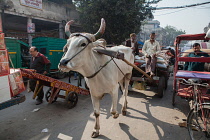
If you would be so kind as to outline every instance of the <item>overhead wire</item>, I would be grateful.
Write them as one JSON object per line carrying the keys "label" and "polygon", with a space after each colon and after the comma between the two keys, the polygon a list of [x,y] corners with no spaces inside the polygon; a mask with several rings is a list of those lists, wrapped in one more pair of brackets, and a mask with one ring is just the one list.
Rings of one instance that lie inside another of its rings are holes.
{"label": "overhead wire", "polygon": [[174,13],[185,10],[187,9],[182,9],[180,10],[179,10],[167,13],[159,15],[155,15],[155,16],[159,16],[166,15]]}
{"label": "overhead wire", "polygon": [[208,4],[210,4],[210,2],[203,2],[205,3],[200,3],[188,5],[183,6],[171,7],[158,7],[160,8],[154,7],[149,7],[147,8],[153,10],[157,10],[170,9],[174,9],[185,8],[198,6]]}
{"label": "overhead wire", "polygon": [[[165,9],[167,8],[163,9],[157,9],[160,10],[165,10],[162,12],[165,12],[167,10],[172,10],[179,9],[181,10],[179,10],[167,13],[165,13],[158,15],[154,15],[157,16],[161,16],[171,14],[185,10],[190,8],[203,9],[207,9],[210,7],[205,7],[202,5],[193,4],[193,6],[188,6],[184,7],[180,6],[178,9],[178,7],[176,8],[172,7],[174,8],[170,7],[173,9],[168,8],[170,9]],[[196,6],[202,7],[204,8],[193,7]],[[204,3],[206,4],[210,4],[210,2],[208,3]],[[163,6],[162,8],[164,8]],[[179,8],[183,8],[181,9]]]}

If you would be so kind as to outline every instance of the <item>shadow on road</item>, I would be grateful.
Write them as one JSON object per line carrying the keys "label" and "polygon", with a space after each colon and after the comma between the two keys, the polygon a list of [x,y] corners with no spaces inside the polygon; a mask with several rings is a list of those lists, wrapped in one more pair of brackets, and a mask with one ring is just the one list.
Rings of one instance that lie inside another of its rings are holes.
{"label": "shadow on road", "polygon": [[[31,99],[33,95],[25,92],[26,97],[26,101],[19,105],[1,111],[0,120],[0,139],[9,140],[21,140],[25,139],[32,140],[37,140],[44,139],[51,140],[62,139],[58,136],[65,136],[69,139],[76,140],[81,140],[85,132],[88,136],[84,138],[89,139],[93,128],[92,125],[95,120],[93,116],[93,109],[91,100],[91,96],[85,96],[79,95],[79,99],[78,103],[76,107],[72,109],[66,109],[66,102],[62,99],[58,99],[58,101],[52,104],[48,104],[45,100],[43,104],[36,106],[35,101]],[[148,122],[153,126],[156,133],[159,139],[168,139],[168,136],[175,136],[180,133],[183,129],[176,125],[165,119],[165,121],[161,120],[156,116],[160,117],[160,114],[156,115],[153,109],[151,112],[151,107],[159,107],[168,108],[171,110],[178,110],[186,115],[190,109],[186,101],[177,98],[177,103],[174,108],[171,104],[172,94],[171,90],[173,86],[169,86],[166,93],[163,98],[158,98],[155,94],[150,91],[130,92],[128,94],[128,103],[127,116],[119,117],[120,121],[118,126],[117,120],[112,121],[110,110],[111,108],[111,95],[106,96],[100,101],[100,105],[101,115],[105,115],[104,123],[107,119],[111,119],[106,122],[110,124],[117,129],[120,129],[119,132],[122,130],[131,140],[135,140],[139,139],[131,130],[133,127],[131,121],[137,122],[141,121]],[[110,131],[105,134],[113,134],[104,136],[106,135],[101,134],[98,139],[110,140],[114,137],[115,133]],[[122,95],[119,91],[118,106],[118,110],[121,116],[122,101],[121,103]],[[46,133],[40,132],[46,128],[50,131]],[[36,112],[32,112],[32,110],[37,108],[41,108]],[[104,133],[111,128],[103,128]],[[140,106],[147,110],[142,111],[142,108],[134,105],[142,105]],[[132,104],[129,100],[129,98],[133,100]],[[161,128],[164,134],[160,133]],[[117,122],[115,126],[113,122]],[[142,125],[137,123],[134,125]]]}
{"label": "shadow on road", "polygon": [[130,140],[139,140],[133,136],[132,135],[130,131],[129,130],[129,126],[123,123],[119,123],[120,128],[127,134]]}

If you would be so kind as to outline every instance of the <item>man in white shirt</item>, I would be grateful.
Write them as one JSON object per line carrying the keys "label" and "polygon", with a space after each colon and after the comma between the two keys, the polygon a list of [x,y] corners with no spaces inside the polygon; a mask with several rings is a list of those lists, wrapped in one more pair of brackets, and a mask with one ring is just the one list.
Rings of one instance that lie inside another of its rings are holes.
{"label": "man in white shirt", "polygon": [[155,40],[155,36],[156,36],[154,32],[153,31],[150,35],[150,39],[145,41],[145,42],[142,49],[142,53],[143,53],[145,57],[146,65],[145,69],[146,73],[150,73],[150,76],[154,76],[155,74],[155,70],[157,59],[157,54],[160,53],[161,49],[160,48],[159,42]]}

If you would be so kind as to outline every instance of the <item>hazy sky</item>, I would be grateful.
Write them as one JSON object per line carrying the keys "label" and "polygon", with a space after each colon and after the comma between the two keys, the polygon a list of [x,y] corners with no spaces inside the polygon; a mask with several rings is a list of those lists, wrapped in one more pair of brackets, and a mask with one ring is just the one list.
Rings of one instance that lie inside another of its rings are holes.
{"label": "hazy sky", "polygon": [[[154,13],[154,19],[159,21],[161,27],[166,27],[164,26],[170,25],[175,27],[179,30],[183,30],[188,34],[195,34],[202,33],[204,32],[203,28],[207,26],[209,26],[208,25],[210,21],[210,4],[204,4],[206,5],[197,6],[189,8],[170,9],[162,10],[154,10],[153,15]],[[200,3],[206,2],[210,2],[210,0],[163,0],[156,4],[153,4],[152,7],[171,7],[182,6]]]}

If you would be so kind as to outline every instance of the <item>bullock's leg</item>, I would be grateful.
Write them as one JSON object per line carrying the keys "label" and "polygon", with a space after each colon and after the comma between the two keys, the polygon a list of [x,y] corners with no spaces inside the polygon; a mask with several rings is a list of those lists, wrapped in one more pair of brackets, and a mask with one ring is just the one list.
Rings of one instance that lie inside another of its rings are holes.
{"label": "bullock's leg", "polygon": [[95,122],[94,130],[95,129],[93,132],[91,137],[94,138],[98,137],[99,136],[99,132],[100,126],[99,122],[100,108],[99,98],[91,96],[92,101],[94,110]]}
{"label": "bullock's leg", "polygon": [[122,109],[122,114],[125,115],[126,115],[127,108],[127,104],[128,102],[127,101],[128,87],[130,81],[131,75],[132,74],[127,74],[124,78],[124,92],[123,90],[124,101]]}
{"label": "bullock's leg", "polygon": [[121,89],[122,95],[124,92],[123,93],[124,89],[124,79],[119,82],[119,84]]}
{"label": "bullock's leg", "polygon": [[112,106],[111,113],[113,116],[113,118],[118,118],[119,114],[117,111],[117,106],[118,96],[118,92],[119,86],[117,83],[116,86],[113,90],[111,94],[112,98]]}

